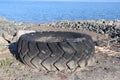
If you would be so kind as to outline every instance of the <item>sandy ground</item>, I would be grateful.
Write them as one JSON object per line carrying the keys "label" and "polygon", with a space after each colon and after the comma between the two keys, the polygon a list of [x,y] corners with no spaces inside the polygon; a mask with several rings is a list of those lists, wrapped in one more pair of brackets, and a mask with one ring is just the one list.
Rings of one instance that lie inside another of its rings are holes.
{"label": "sandy ground", "polygon": [[94,66],[92,67],[88,67],[86,68],[73,73],[61,72],[54,72],[46,73],[42,71],[38,71],[34,69],[30,68],[27,66],[21,63],[17,60],[8,52],[9,53],[4,54],[4,57],[2,53],[0,56],[0,59],[2,55],[2,59],[1,61],[5,60],[7,61],[7,59],[11,62],[5,62],[4,64],[0,66],[0,80],[119,80],[120,78],[120,58],[112,57],[106,56],[108,55],[103,55],[99,53],[98,53],[94,56],[96,56],[96,62]]}
{"label": "sandy ground", "polygon": [[[3,53],[4,52],[0,52],[0,80],[120,80],[120,57],[116,57],[114,56],[112,57],[105,54],[100,53],[102,52],[98,52],[94,55],[96,56],[96,61],[94,66],[83,69],[73,73],[61,72],[53,72],[47,73],[43,71],[38,71],[27,66],[23,64],[12,55],[12,53],[8,50]],[[42,25],[41,26],[31,25],[34,26],[34,29],[40,27],[38,28],[44,31],[71,31],[85,33],[91,35],[94,41],[105,39],[107,39],[108,38],[104,35],[101,35],[93,32],[85,31],[79,31],[64,29],[57,28],[51,27],[49,27]]]}

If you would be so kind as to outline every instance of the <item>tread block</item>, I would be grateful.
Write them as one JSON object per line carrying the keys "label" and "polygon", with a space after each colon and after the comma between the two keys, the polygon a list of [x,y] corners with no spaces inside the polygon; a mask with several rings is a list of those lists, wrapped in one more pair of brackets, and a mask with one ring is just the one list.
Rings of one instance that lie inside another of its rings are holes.
{"label": "tread block", "polygon": [[57,56],[59,56],[62,52],[63,54],[63,52],[59,46],[58,44],[60,43],[48,43],[49,47],[49,48],[52,52],[54,54]]}
{"label": "tread block", "polygon": [[24,62],[29,66],[33,68],[35,68],[35,66],[33,66],[32,62],[31,64],[31,58],[26,54],[23,58]]}
{"label": "tread block", "polygon": [[77,64],[78,58],[75,56],[71,57],[73,58],[66,64],[69,66],[70,70],[72,70],[72,71],[78,67],[80,65]]}
{"label": "tread block", "polygon": [[24,40],[22,42],[21,48],[21,52],[20,53],[22,57],[29,51],[28,45],[28,41]]}
{"label": "tread block", "polygon": [[48,47],[47,44],[48,43],[37,43],[38,47],[40,54],[39,52],[39,56],[40,58],[42,54],[45,58],[46,57],[48,56],[52,53],[51,52]]}
{"label": "tread block", "polygon": [[18,49],[18,53],[20,53],[22,46],[22,41],[21,37],[18,41],[17,47]]}
{"label": "tread block", "polygon": [[29,53],[28,54],[31,58],[35,56],[39,53],[39,48],[38,50],[36,42],[30,42],[29,44],[28,42]]}
{"label": "tread block", "polygon": [[82,42],[77,43],[79,42],[74,43],[72,42],[70,43],[69,43],[74,49],[76,51],[75,56],[79,58],[81,58],[82,54],[83,56],[86,48],[87,49]]}
{"label": "tread block", "polygon": [[42,70],[43,68],[41,64],[42,60],[37,56],[35,57],[31,60],[31,62],[38,70]]}
{"label": "tread block", "polygon": [[66,59],[63,57],[61,57],[55,64],[55,65],[59,71],[61,71],[69,68],[67,66],[66,63]]}
{"label": "tread block", "polygon": [[48,43],[48,45],[47,45],[49,49],[51,52],[50,56],[47,58],[46,57],[46,61],[45,59],[43,63],[42,63],[49,71],[53,70],[57,70],[56,66],[54,65],[59,59],[63,54],[63,52],[57,44],[58,43]]}
{"label": "tread block", "polygon": [[54,59],[51,57],[49,57],[42,63],[45,68],[49,71],[56,71],[57,70],[53,64],[54,63]]}
{"label": "tread block", "polygon": [[73,55],[74,55],[75,52],[70,46],[67,42],[63,42],[65,43],[60,43],[60,45],[62,48],[65,54],[63,55],[66,60],[67,60]]}

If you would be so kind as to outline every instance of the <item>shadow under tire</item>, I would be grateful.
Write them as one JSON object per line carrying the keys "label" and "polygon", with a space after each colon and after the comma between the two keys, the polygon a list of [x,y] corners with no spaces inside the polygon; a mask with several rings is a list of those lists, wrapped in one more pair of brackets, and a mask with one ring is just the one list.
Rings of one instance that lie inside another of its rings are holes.
{"label": "shadow under tire", "polygon": [[77,69],[78,68],[83,68],[91,65],[91,62],[94,62],[93,57],[94,59],[94,54],[95,50],[94,43],[91,37],[88,35],[80,33],[70,32],[54,32],[50,31],[52,32],[37,32],[33,33],[25,34],[20,37],[18,41],[18,46],[17,48],[21,61],[25,64],[33,68],[35,68],[39,70],[54,71],[70,70],[73,71]]}

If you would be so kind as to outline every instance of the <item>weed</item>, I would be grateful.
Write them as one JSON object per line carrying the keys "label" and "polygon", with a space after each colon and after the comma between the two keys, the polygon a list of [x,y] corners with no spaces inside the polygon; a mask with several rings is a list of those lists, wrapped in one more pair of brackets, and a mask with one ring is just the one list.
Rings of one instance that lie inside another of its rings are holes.
{"label": "weed", "polygon": [[8,58],[5,59],[0,61],[0,67],[4,67],[9,66],[14,62],[14,59]]}
{"label": "weed", "polygon": [[96,63],[99,64],[100,64],[100,61],[97,60]]}

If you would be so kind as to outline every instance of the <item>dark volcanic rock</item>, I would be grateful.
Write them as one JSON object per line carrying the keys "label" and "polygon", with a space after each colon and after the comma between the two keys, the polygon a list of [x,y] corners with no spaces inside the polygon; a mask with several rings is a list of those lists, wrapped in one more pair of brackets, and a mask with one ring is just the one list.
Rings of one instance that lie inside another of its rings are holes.
{"label": "dark volcanic rock", "polygon": [[109,34],[109,35],[111,38],[116,37],[120,37],[120,22],[111,21],[107,21],[103,20],[95,21],[92,22],[84,20],[85,21],[61,21],[56,23],[56,26],[59,27],[64,28],[68,28],[78,30],[88,30],[93,31],[97,33],[104,34]]}

